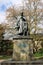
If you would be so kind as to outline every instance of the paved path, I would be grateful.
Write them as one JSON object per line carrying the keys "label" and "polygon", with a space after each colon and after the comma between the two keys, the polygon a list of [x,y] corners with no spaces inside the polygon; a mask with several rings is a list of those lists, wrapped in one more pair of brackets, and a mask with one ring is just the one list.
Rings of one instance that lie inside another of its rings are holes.
{"label": "paved path", "polygon": [[4,61],[6,60],[0,60],[0,63]]}

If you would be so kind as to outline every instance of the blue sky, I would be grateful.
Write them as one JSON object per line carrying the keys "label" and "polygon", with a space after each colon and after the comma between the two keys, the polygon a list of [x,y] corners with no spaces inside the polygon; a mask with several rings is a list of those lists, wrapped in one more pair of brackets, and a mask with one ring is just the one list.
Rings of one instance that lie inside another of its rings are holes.
{"label": "blue sky", "polygon": [[22,0],[0,0],[0,23],[2,23],[5,19],[6,14],[5,13],[6,9],[13,5],[15,6],[19,6],[22,5]]}

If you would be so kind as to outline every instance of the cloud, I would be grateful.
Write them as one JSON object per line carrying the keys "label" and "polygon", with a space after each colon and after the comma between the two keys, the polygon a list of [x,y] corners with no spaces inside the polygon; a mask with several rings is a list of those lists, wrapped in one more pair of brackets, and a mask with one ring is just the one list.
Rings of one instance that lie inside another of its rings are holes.
{"label": "cloud", "polygon": [[42,1],[43,3],[43,0],[41,0]]}
{"label": "cloud", "polygon": [[9,1],[11,0],[2,0],[0,3],[0,11],[4,11],[13,4]]}
{"label": "cloud", "polygon": [[13,5],[14,5],[15,9],[16,8],[22,5],[22,0],[0,0],[0,23],[4,21],[5,19],[5,13],[6,9]]}
{"label": "cloud", "polygon": [[4,22],[5,24],[5,18],[6,14],[1,12],[0,15],[0,24]]}
{"label": "cloud", "polygon": [[13,5],[17,7],[18,5],[18,7],[21,6],[22,6],[22,1],[24,0],[1,0],[0,3],[0,10],[4,9],[3,10],[3,11],[7,9],[9,7]]}
{"label": "cloud", "polygon": [[5,24],[5,16],[6,18],[5,12],[7,8],[11,6],[11,2],[8,0],[0,0],[0,24],[4,22]]}

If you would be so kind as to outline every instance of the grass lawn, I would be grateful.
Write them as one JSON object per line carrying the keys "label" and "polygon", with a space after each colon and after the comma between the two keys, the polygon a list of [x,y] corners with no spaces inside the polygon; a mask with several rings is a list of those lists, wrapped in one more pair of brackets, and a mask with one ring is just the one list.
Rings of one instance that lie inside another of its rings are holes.
{"label": "grass lawn", "polygon": [[0,59],[9,59],[13,57],[11,56],[2,55],[1,57],[0,55]]}
{"label": "grass lawn", "polygon": [[40,51],[35,53],[34,56],[35,57],[39,58],[43,57],[43,47]]}
{"label": "grass lawn", "polygon": [[42,58],[43,60],[43,53],[35,53],[34,56],[36,59],[41,59]]}

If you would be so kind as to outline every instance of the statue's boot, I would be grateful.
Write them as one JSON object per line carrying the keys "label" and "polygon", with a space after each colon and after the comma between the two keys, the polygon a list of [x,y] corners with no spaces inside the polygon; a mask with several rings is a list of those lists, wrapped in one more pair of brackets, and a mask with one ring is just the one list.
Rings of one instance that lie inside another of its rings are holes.
{"label": "statue's boot", "polygon": [[23,35],[23,32],[18,32],[18,31],[14,34],[17,35]]}
{"label": "statue's boot", "polygon": [[17,34],[19,35],[23,35],[23,32],[19,33]]}

